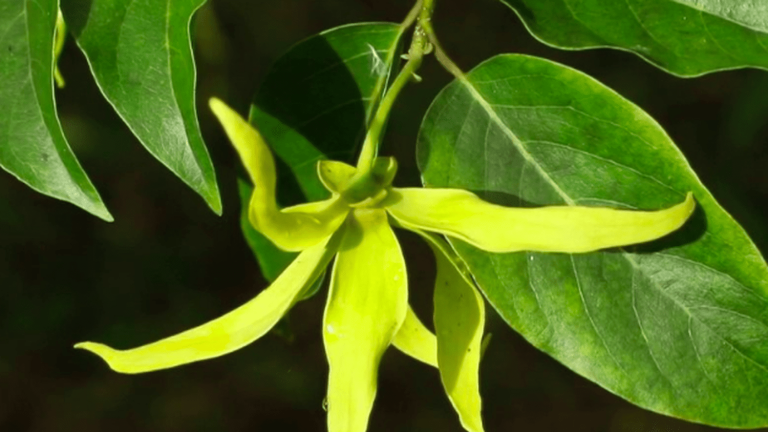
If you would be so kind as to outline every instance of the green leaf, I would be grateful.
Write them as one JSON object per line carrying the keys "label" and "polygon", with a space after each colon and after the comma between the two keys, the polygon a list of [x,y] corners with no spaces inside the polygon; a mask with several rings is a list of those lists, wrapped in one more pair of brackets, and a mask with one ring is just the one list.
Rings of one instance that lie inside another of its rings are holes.
{"label": "green leaf", "polygon": [[655,65],[673,74],[689,77],[722,70],[750,67],[768,69],[768,4],[762,0],[630,0],[624,1],[600,0],[499,0],[516,12],[531,33],[541,41],[556,48],[570,49],[613,48],[634,52]]}
{"label": "green leaf", "polygon": [[753,428],[768,425],[768,266],[745,232],[715,201],[662,128],[642,110],[593,79],[567,67],[541,59],[519,55],[505,55],[492,58],[446,88],[436,99],[423,122],[418,145],[418,161],[426,185],[474,190],[488,201],[509,206],[586,205],[653,210],[679,203],[690,190],[700,205],[684,227],[666,238],[634,247],[583,254],[553,254],[524,252],[505,254],[486,253],[454,239],[450,240],[471,270],[483,292],[502,317],[531,343],[580,374],[620,396],[647,409],[696,422],[735,428]]}
{"label": "green leaf", "polygon": [[[263,82],[251,108],[250,120],[269,143],[278,160],[278,197],[284,205],[320,200],[331,196],[317,177],[316,161],[328,158],[351,162],[364,136],[366,128],[385,90],[392,71],[399,59],[400,45],[403,30],[398,24],[382,23],[364,23],[343,26],[326,31],[297,44],[275,63]],[[246,235],[265,275],[278,274],[290,262],[288,256],[257,233]]]}
{"label": "green leaf", "polygon": [[61,6],[67,23],[88,60],[93,74],[102,92],[128,126],[149,152],[205,199],[214,212],[221,215],[222,207],[213,166],[199,129],[195,104],[195,90],[196,72],[190,42],[189,28],[192,15],[206,0],[64,0]]}
{"label": "green leaf", "polygon": [[113,220],[94,187],[77,161],[66,140],[57,117],[53,91],[54,43],[54,29],[56,24],[58,5],[56,0],[5,0],[0,3],[0,90],[0,166],[36,191],[74,204],[107,221]]}

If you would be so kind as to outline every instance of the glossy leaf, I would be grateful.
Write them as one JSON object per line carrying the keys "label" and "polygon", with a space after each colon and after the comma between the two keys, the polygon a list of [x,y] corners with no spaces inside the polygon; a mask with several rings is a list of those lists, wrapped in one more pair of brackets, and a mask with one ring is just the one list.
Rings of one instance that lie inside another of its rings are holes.
{"label": "glossy leaf", "polygon": [[[348,25],[326,31],[297,44],[276,62],[261,85],[252,105],[250,121],[255,125],[271,147],[278,159],[278,200],[285,205],[324,199],[331,195],[318,179],[316,161],[328,158],[352,162],[355,151],[364,137],[366,126],[383,94],[392,69],[399,62],[400,42],[403,32],[399,25],[387,23],[367,23]],[[270,244],[253,249],[263,266],[278,268],[285,263],[278,249]]]}
{"label": "glossy leaf", "polygon": [[189,27],[192,15],[206,0],[64,0],[61,6],[67,23],[88,60],[93,74],[102,92],[128,126],[149,152],[205,199],[212,210],[220,215],[222,209],[214,169],[199,129],[195,104],[196,71],[190,43]]}
{"label": "glossy leaf", "polygon": [[56,25],[58,6],[55,0],[5,0],[0,3],[0,88],[0,165],[5,170],[40,193],[72,203],[105,220],[112,220],[100,197],[76,159],[65,138],[56,113],[53,88],[54,52],[54,29]]}
{"label": "glossy leaf", "polygon": [[407,277],[404,259],[400,247],[383,210],[355,210],[347,222],[343,240],[333,268],[331,286],[323,321],[323,339],[330,368],[327,399],[328,403],[328,432],[365,432],[376,393],[379,362],[406,318],[408,306],[407,299]]}
{"label": "glossy leaf", "polygon": [[746,233],[715,201],[662,128],[639,108],[588,76],[556,63],[521,55],[504,55],[481,64],[463,79],[450,84],[436,99],[423,122],[418,145],[418,161],[426,185],[474,190],[484,199],[504,206],[587,205],[650,210],[664,208],[681,201],[687,192],[692,191],[698,203],[697,211],[681,230],[658,241],[641,246],[575,255],[525,252],[505,254],[485,253],[457,240],[451,240],[491,303],[507,322],[533,344],[578,373],[642,407],[692,421],[733,428],[768,426],[768,267]]}
{"label": "glossy leaf", "polygon": [[695,76],[714,71],[747,67],[768,68],[768,7],[763,0],[630,0],[624,1],[602,0],[499,0],[515,11],[525,24],[529,31],[546,44],[563,49],[614,48],[629,51],[639,55],[653,64],[671,73],[682,76]]}

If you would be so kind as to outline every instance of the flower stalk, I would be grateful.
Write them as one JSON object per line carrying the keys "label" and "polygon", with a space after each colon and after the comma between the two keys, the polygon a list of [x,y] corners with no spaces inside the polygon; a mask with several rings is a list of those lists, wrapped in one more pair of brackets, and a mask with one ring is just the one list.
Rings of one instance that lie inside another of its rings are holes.
{"label": "flower stalk", "polygon": [[407,61],[387,91],[377,109],[376,113],[371,122],[360,152],[356,167],[358,171],[355,177],[351,179],[347,195],[354,200],[362,200],[369,193],[370,173],[377,156],[383,130],[388,120],[392,108],[401,92],[409,82],[421,80],[417,74],[425,56],[433,50],[422,24],[430,20],[433,7],[433,0],[419,0],[404,22],[402,26],[410,25],[416,21],[416,26],[408,52],[404,57]]}

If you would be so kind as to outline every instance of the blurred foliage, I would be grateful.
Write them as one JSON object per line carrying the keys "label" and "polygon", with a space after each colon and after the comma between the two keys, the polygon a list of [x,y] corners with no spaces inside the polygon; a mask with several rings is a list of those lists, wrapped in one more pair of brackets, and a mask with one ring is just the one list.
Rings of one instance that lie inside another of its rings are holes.
{"label": "blurred foliage", "polygon": [[[94,357],[71,348],[75,341],[94,339],[129,348],[202,323],[245,302],[266,285],[240,232],[236,157],[205,106],[210,95],[220,96],[243,113],[272,62],[295,42],[326,29],[355,21],[400,21],[411,5],[408,0],[284,0],[277,2],[213,0],[198,14],[195,43],[199,71],[198,98],[201,127],[217,170],[224,203],[224,217],[216,217],[196,195],[150,157],[99,94],[84,59],[70,40],[59,63],[68,87],[56,93],[65,133],[117,221],[108,225],[68,204],[38,195],[5,173],[0,177],[0,304],[0,431],[179,431],[326,430],[322,404],[327,373],[320,332],[324,292],[297,306],[291,316],[292,343],[273,334],[232,355],[172,370],[137,376],[116,375]],[[767,249],[768,191],[768,73],[745,69],[687,81],[667,75],[630,54],[610,51],[562,52],[534,41],[509,9],[492,0],[440,0],[434,23],[447,49],[464,70],[497,53],[516,52],[543,56],[587,72],[645,109],[664,126],[719,201],[740,221],[764,253]],[[494,334],[481,369],[485,419],[488,431],[717,431],[643,411],[574,374],[527,344],[489,309],[488,331]],[[390,349],[382,362],[378,398],[371,421],[371,431],[461,431],[435,371]],[[419,184],[413,150],[419,123],[433,97],[450,79],[432,58],[426,61],[421,84],[409,87],[395,108],[382,153],[395,155],[400,163],[397,186]],[[417,237],[399,232],[409,266],[412,299],[421,317],[430,317],[434,265],[428,247]]]}

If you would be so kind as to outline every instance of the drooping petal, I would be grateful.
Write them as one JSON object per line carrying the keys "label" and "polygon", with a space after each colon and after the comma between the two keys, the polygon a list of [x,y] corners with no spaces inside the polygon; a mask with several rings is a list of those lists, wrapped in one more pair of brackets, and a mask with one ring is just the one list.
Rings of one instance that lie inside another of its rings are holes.
{"label": "drooping petal", "polygon": [[488,203],[468,191],[452,189],[393,188],[385,202],[387,209],[394,218],[410,226],[443,234],[463,240],[481,249],[492,252],[513,252],[522,250],[577,253],[644,242],[659,238],[679,228],[688,219],[695,207],[693,196],[689,193],[684,202],[669,208],[657,211],[635,211],[593,207],[571,206],[556,206],[536,208],[511,208]]}
{"label": "drooping petal", "polygon": [[395,347],[404,353],[422,362],[434,367],[438,367],[437,360],[437,341],[436,337],[419,319],[409,306],[405,320],[396,335],[392,342]]}
{"label": "drooping petal", "polygon": [[254,185],[254,190],[250,203],[249,218],[254,228],[263,234],[281,249],[289,251],[300,251],[319,243],[332,234],[344,220],[348,207],[336,196],[316,206],[320,209],[312,212],[308,208],[279,211],[276,200],[276,170],[273,156],[263,137],[246,121],[237,113],[220,100],[213,98],[210,102],[210,107],[220,122],[239,155]]}
{"label": "drooping petal", "polygon": [[457,264],[459,259],[445,242],[427,233],[425,237],[435,253],[437,264],[437,274],[434,295],[434,321],[437,338],[437,358],[442,383],[451,402],[458,414],[463,427],[469,432],[482,432],[481,399],[479,388],[479,368],[482,355],[482,347],[485,313],[483,299],[474,286],[459,270]]}
{"label": "drooping petal", "polygon": [[353,216],[348,219],[345,235],[333,269],[330,292],[324,316],[323,338],[330,368],[327,400],[328,404],[328,432],[365,432],[376,392],[378,367],[381,357],[405,319],[407,311],[407,280],[404,259],[398,243],[388,223],[386,213],[379,209],[353,210]]}
{"label": "drooping petal", "polygon": [[314,282],[330,261],[338,246],[338,239],[331,238],[302,252],[271,285],[252,300],[240,307],[210,322],[165,339],[133,349],[125,350],[117,350],[102,344],[90,342],[79,343],[74,347],[88,350],[101,357],[115,371],[128,374],[134,374],[169,368],[189,363],[221,356],[241,348],[257,339],[269,331]]}
{"label": "drooping petal", "polygon": [[484,302],[462,261],[446,242],[434,235],[399,221],[401,227],[414,231],[425,239],[435,254],[437,266],[437,272],[434,295],[434,320],[437,343],[437,360],[442,383],[451,402],[458,414],[463,427],[469,432],[483,432],[481,409],[482,404],[479,389],[479,367],[488,339],[483,340],[483,331],[485,319]]}

